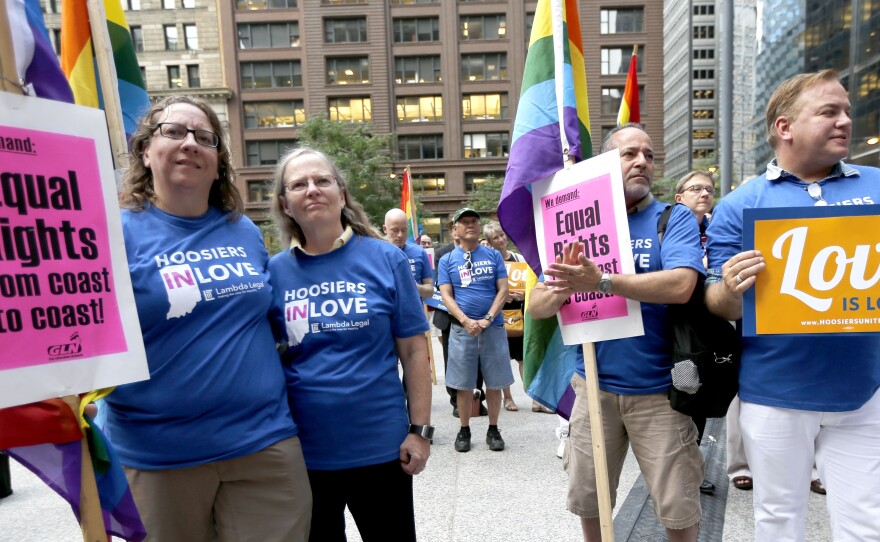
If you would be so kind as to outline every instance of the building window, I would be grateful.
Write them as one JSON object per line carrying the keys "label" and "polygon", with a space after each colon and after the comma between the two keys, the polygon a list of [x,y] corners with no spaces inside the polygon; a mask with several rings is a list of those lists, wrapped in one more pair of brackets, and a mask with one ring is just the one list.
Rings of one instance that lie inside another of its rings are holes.
{"label": "building window", "polygon": [[644,9],[640,7],[638,8],[604,9],[600,10],[600,34],[606,34],[627,33],[640,32],[644,31]]}
{"label": "building window", "polygon": [[190,88],[201,88],[200,75],[200,69],[198,65],[188,65],[187,68],[188,84]]}
{"label": "building window", "polygon": [[183,8],[185,8],[190,9],[195,8],[195,0],[182,0],[182,4]]}
{"label": "building window", "polygon": [[246,142],[246,152],[247,156],[246,161],[246,166],[268,166],[275,165],[280,157],[286,152],[296,146],[296,139],[282,140],[250,141]]}
{"label": "building window", "polygon": [[366,18],[359,18],[335,19],[325,19],[324,22],[324,43],[359,43],[367,41]]}
{"label": "building window", "polygon": [[532,13],[526,13],[525,26],[525,32],[526,42],[529,43],[530,41],[532,28],[533,26],[535,13],[531,12]]}
{"label": "building window", "polygon": [[505,157],[509,155],[509,147],[510,145],[508,132],[500,132],[496,133],[483,133],[463,134],[464,148],[464,158],[490,158]]}
{"label": "building window", "polygon": [[509,118],[508,97],[507,93],[492,93],[488,94],[465,94],[462,98],[462,104],[463,120],[505,119]]}
{"label": "building window", "polygon": [[178,50],[179,46],[178,35],[178,31],[176,25],[164,25],[165,49],[171,51]]}
{"label": "building window", "polygon": [[398,122],[424,122],[439,121],[443,119],[442,96],[408,96],[396,98],[396,102],[397,118]]}
{"label": "building window", "polygon": [[246,89],[277,88],[287,88],[302,87],[301,61],[278,61],[274,62],[241,62],[241,88]]}
{"label": "building window", "polygon": [[693,159],[707,159],[714,160],[716,155],[714,149],[697,148],[692,150],[692,155]]}
{"label": "building window", "polygon": [[423,42],[434,42],[439,41],[439,17],[428,17],[426,18],[406,18],[394,19],[393,24],[393,42],[398,43]]}
{"label": "building window", "polygon": [[52,44],[56,55],[60,55],[61,49],[61,32],[60,28],[58,29],[50,29],[51,35]]}
{"label": "building window", "polygon": [[497,172],[489,172],[469,173],[465,173],[465,192],[472,192],[481,184],[492,178],[503,179],[505,175],[505,171],[501,171]]}
{"label": "building window", "polygon": [[184,31],[185,47],[188,50],[198,50],[199,46],[198,41],[198,32],[196,24],[183,24]]}
{"label": "building window", "polygon": [[[627,74],[633,51],[633,47],[613,47],[611,48],[602,48],[600,52],[600,71],[601,75],[612,75]],[[637,72],[642,74],[642,61],[645,55],[643,47],[640,47],[642,54],[637,57]]]}
{"label": "building window", "polygon": [[399,84],[413,84],[438,82],[442,81],[440,58],[439,56],[413,56],[409,57],[395,57],[395,82]]}
{"label": "building window", "polygon": [[127,9],[130,10],[134,11],[141,10],[141,0],[128,0],[127,3]]}
{"label": "building window", "polygon": [[693,100],[710,100],[714,99],[714,89],[698,89],[693,91]]}
{"label": "building window", "polygon": [[[601,115],[615,116],[618,114],[624,90],[622,85],[617,87],[601,87]],[[639,85],[639,101],[640,111],[644,111],[644,106],[645,96],[644,85]]]}
{"label": "building window", "polygon": [[711,60],[715,57],[714,53],[714,49],[693,49],[693,59],[698,60]]}
{"label": "building window", "polygon": [[714,39],[714,25],[698,25],[693,27],[693,39]]}
{"label": "building window", "polygon": [[434,135],[406,136],[398,136],[398,160],[403,161],[427,159],[441,159],[444,157],[443,146],[443,137],[441,133]]}
{"label": "building window", "polygon": [[364,123],[372,121],[371,104],[371,97],[342,97],[328,99],[328,116],[331,121],[345,123]]}
{"label": "building window", "polygon": [[369,73],[369,62],[367,57],[332,57],[326,59],[326,72],[327,76],[326,83],[332,85],[365,84],[370,82]]}
{"label": "building window", "polygon": [[182,88],[181,70],[179,66],[167,66],[168,84],[169,88],[173,89]]}
{"label": "building window", "polygon": [[130,26],[130,30],[133,44],[136,52],[143,52],[144,50],[143,31],[141,26]]}
{"label": "building window", "polygon": [[506,37],[506,16],[502,14],[497,15],[473,15],[461,16],[460,21],[460,38],[463,40],[494,40]]}
{"label": "building window", "polygon": [[321,4],[330,6],[331,5],[351,5],[366,4],[368,0],[321,0]]}
{"label": "building window", "polygon": [[461,76],[464,81],[499,80],[507,79],[507,53],[487,53],[485,54],[464,54],[461,58]]}
{"label": "building window", "polygon": [[175,9],[175,0],[162,0],[162,4],[164,9]]}
{"label": "building window", "polygon": [[697,69],[693,71],[693,79],[697,80],[715,79],[714,69]]}
{"label": "building window", "polygon": [[300,47],[300,35],[298,21],[284,23],[262,23],[238,24],[239,49],[245,49]]}
{"label": "building window", "polygon": [[303,100],[292,100],[288,101],[258,102],[244,102],[244,120],[245,128],[286,128],[293,127],[303,124],[306,118]]}
{"label": "building window", "polygon": [[402,5],[423,4],[429,4],[438,3],[440,0],[391,0],[391,5]]}
{"label": "building window", "polygon": [[272,180],[264,180],[260,181],[247,181],[247,203],[270,203],[273,198],[272,190],[273,188]]}
{"label": "building window", "polygon": [[715,129],[698,129],[693,131],[693,140],[700,140],[715,139]]}
{"label": "building window", "polygon": [[297,0],[236,0],[236,9],[243,10],[257,10],[276,9],[297,8]]}
{"label": "building window", "polygon": [[139,69],[141,77],[141,79],[145,86],[146,86],[147,79],[146,74],[146,69],[144,66],[140,66]]}
{"label": "building window", "polygon": [[441,174],[429,174],[412,175],[411,179],[413,191],[421,194],[432,195],[441,194],[445,193],[445,177]]}
{"label": "building window", "polygon": [[701,120],[714,119],[714,109],[694,109],[692,115],[694,120]]}
{"label": "building window", "polygon": [[714,15],[715,11],[715,5],[694,5],[693,8],[693,14],[698,16],[703,15]]}

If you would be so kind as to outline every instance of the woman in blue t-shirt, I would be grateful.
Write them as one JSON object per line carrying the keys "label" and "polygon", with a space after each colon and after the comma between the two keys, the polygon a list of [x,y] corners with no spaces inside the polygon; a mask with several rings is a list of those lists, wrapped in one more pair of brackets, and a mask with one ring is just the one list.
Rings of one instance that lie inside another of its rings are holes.
{"label": "woman in blue t-shirt", "polygon": [[216,114],[205,102],[185,97],[171,97],[149,108],[133,136],[121,200],[123,233],[131,280],[150,371],[150,380],[120,386],[106,398],[100,412],[107,434],[124,464],[133,495],[150,540],[222,541],[304,541],[308,538],[311,498],[301,446],[287,404],[285,387],[269,319],[272,297],[267,268],[268,256],[259,229],[242,213],[243,205],[235,185],[226,134]]}
{"label": "woman in blue t-shirt", "polygon": [[[406,256],[395,246],[381,239],[360,205],[352,199],[340,172],[325,154],[301,146],[279,160],[274,176],[273,214],[284,242],[291,247],[272,258],[269,265],[282,342],[287,348],[284,357],[290,406],[299,429],[314,500],[310,541],[345,541],[344,508],[348,506],[364,541],[416,540],[411,476],[422,472],[429,456],[431,387],[426,337],[428,326]],[[403,368],[404,390],[398,373],[398,357]]]}

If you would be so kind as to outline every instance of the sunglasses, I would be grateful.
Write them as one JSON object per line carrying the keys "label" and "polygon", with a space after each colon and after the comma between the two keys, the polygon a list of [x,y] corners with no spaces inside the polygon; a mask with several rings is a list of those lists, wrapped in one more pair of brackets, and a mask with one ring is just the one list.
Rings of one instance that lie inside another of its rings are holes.
{"label": "sunglasses", "polygon": [[814,206],[827,206],[828,204],[824,199],[822,193],[822,189],[820,185],[816,182],[809,184],[805,189],[814,201],[815,199]]}
{"label": "sunglasses", "polygon": [[473,266],[473,264],[471,258],[471,251],[466,251],[464,255],[465,262],[464,267],[467,270],[471,270]]}

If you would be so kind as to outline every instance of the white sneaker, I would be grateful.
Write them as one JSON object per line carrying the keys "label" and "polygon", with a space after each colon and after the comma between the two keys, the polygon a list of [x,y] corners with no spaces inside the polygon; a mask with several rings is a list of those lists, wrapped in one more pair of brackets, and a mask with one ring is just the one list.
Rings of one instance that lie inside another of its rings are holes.
{"label": "white sneaker", "polygon": [[559,439],[559,444],[557,448],[556,454],[559,459],[563,458],[564,452],[569,438],[569,434],[567,430],[563,432],[562,428],[557,428],[556,432]]}

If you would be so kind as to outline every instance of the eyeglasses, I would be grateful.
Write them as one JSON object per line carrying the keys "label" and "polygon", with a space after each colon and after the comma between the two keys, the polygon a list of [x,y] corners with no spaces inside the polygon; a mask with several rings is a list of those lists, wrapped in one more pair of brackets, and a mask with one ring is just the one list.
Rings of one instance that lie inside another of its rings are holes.
{"label": "eyeglasses", "polygon": [[472,261],[471,260],[471,251],[466,251],[464,255],[465,262],[464,267],[467,271],[468,270],[472,269],[473,265]]}
{"label": "eyeglasses", "polygon": [[287,190],[294,193],[301,193],[307,190],[310,183],[314,184],[316,188],[323,190],[331,186],[336,183],[336,179],[332,177],[321,177],[316,179],[305,179],[293,181],[290,182],[285,185]]}
{"label": "eyeglasses", "polygon": [[808,193],[815,201],[813,206],[827,206],[828,204],[823,198],[821,185],[818,184],[818,182],[813,182],[808,185],[805,189]]}
{"label": "eyeglasses", "polygon": [[703,191],[707,191],[710,196],[714,196],[716,192],[715,186],[709,186],[693,185],[683,189],[682,192],[690,192],[696,195],[701,195]]}
{"label": "eyeglasses", "polygon": [[195,140],[199,145],[211,148],[217,148],[219,144],[220,140],[219,136],[211,131],[203,130],[196,130],[190,129],[182,125],[175,123],[159,123],[158,128],[161,135],[174,140],[181,140],[185,139],[188,133],[193,133]]}

